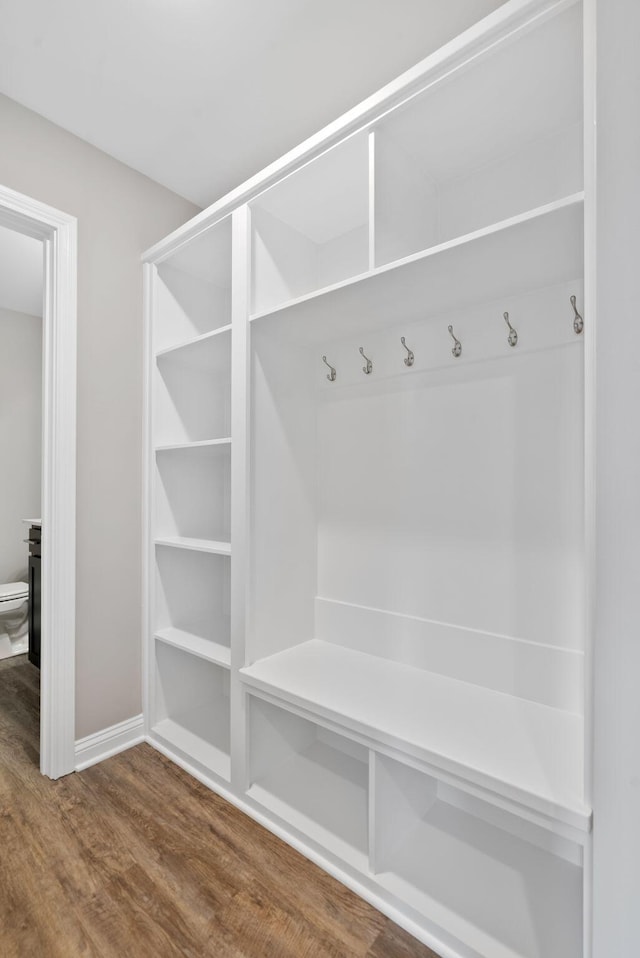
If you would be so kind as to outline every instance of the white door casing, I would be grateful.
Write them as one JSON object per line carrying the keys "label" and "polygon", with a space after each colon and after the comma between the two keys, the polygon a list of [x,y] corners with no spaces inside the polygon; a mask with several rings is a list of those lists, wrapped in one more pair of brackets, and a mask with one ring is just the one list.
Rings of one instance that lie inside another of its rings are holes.
{"label": "white door casing", "polygon": [[75,577],[76,465],[77,223],[76,218],[0,185],[0,225],[41,240],[44,248],[43,355],[42,558],[42,618],[40,736],[40,771],[55,780],[75,769]]}

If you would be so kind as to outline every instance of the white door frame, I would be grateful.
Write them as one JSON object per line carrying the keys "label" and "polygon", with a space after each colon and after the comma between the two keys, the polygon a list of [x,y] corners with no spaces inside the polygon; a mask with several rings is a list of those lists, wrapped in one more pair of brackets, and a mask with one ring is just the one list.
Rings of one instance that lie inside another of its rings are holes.
{"label": "white door frame", "polygon": [[75,581],[76,465],[76,316],[77,284],[77,223],[75,218],[0,185],[0,225],[44,241],[43,343],[42,556],[40,767],[41,773],[55,780],[75,769]]}

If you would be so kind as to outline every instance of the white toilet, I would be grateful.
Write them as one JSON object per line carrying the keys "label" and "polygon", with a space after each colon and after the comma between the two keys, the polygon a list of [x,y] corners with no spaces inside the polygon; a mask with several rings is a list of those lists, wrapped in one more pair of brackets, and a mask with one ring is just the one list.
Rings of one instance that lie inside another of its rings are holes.
{"label": "white toilet", "polygon": [[0,585],[0,659],[28,652],[28,627],[29,587],[26,582],[13,582]]}

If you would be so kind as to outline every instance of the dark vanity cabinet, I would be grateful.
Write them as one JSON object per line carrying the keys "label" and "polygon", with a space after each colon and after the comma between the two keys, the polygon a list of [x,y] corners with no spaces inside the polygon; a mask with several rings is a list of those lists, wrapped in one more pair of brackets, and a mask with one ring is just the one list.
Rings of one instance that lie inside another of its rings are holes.
{"label": "dark vanity cabinet", "polygon": [[41,629],[41,526],[31,525],[29,532],[29,646],[28,656],[31,663],[40,669]]}

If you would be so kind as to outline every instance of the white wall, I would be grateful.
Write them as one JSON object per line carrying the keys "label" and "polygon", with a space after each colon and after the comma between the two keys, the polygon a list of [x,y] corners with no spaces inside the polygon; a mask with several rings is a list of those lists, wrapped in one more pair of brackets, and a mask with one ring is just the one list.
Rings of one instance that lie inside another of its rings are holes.
{"label": "white wall", "polygon": [[0,584],[15,581],[27,581],[28,548],[23,541],[28,528],[20,522],[21,518],[36,518],[40,516],[41,502],[42,394],[42,318],[0,308]]}
{"label": "white wall", "polygon": [[0,128],[3,134],[0,155],[0,182],[79,218],[77,545],[77,737],[83,737],[141,712],[141,569],[142,289],[141,252],[198,211],[193,205],[9,99],[0,96]]}
{"label": "white wall", "polygon": [[640,5],[634,0],[597,0],[598,79],[597,84],[598,242],[597,421],[598,438],[597,513],[598,548],[595,671],[594,854],[594,958],[633,958],[640,954],[640,640],[640,611],[638,601],[640,578],[640,325],[638,318],[638,288],[640,200],[640,114],[638,110],[640,63],[637,53],[640,30]]}
{"label": "white wall", "polygon": [[33,316],[42,317],[43,295],[43,245],[41,241],[6,227],[0,227],[0,307]]}

